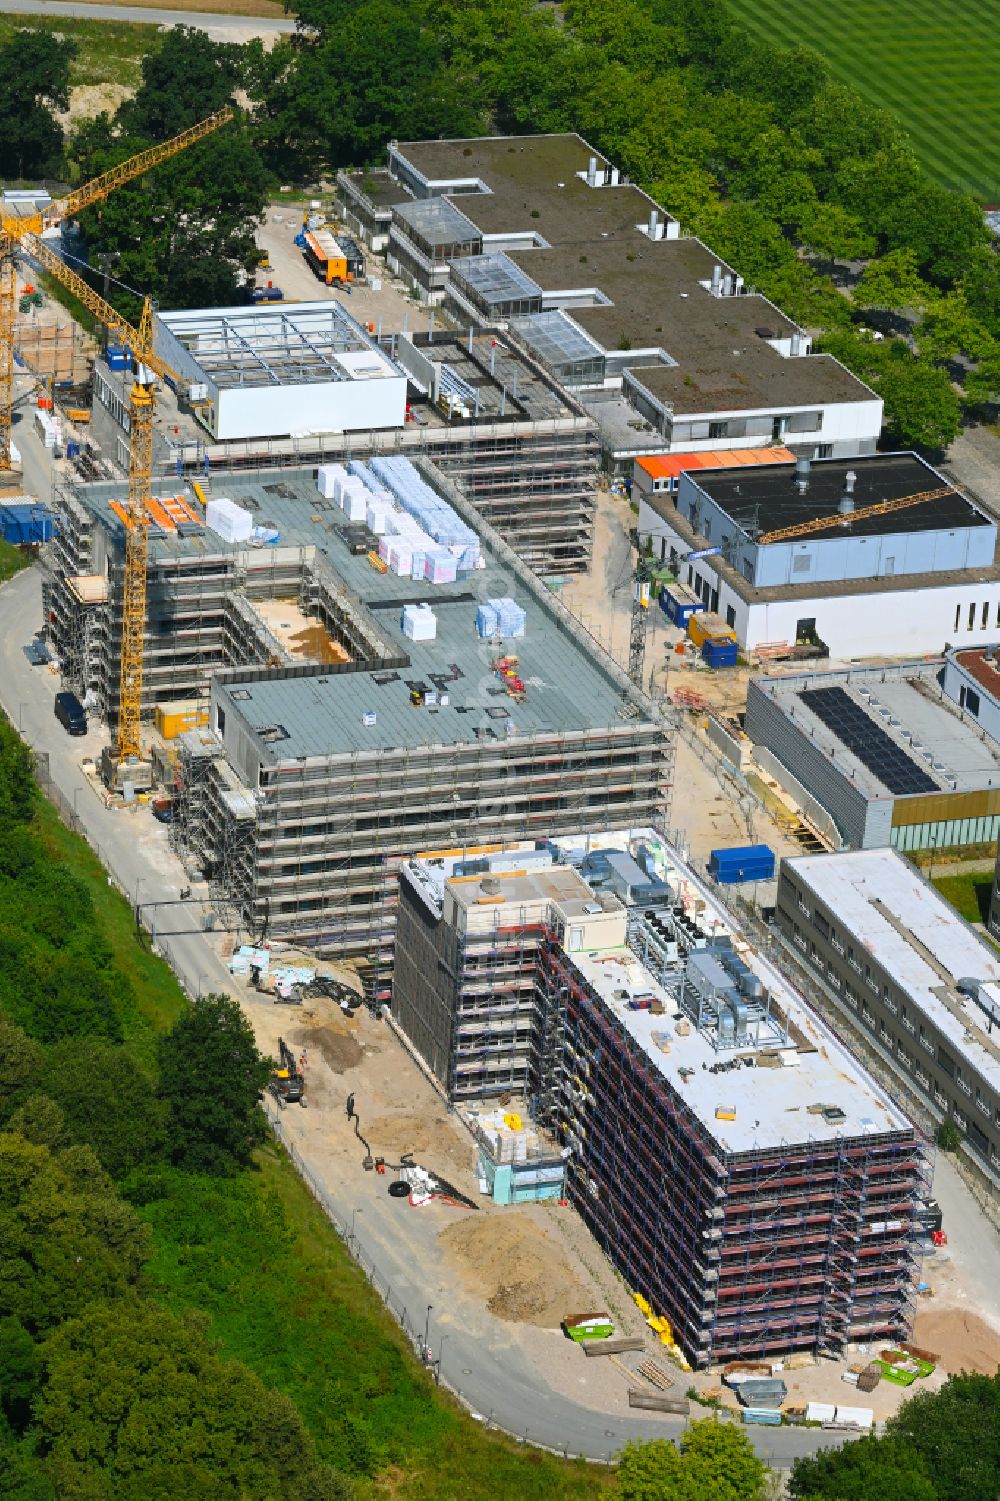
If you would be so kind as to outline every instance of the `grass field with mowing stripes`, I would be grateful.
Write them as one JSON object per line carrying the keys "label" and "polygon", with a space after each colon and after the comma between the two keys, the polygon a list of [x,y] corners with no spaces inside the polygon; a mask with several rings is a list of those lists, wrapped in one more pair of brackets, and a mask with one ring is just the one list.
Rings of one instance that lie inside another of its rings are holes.
{"label": "grass field with mowing stripes", "polygon": [[820,8],[797,0],[729,0],[732,11],[751,32],[763,40],[787,46],[809,45],[824,55],[834,73],[873,103],[891,110],[900,118],[925,166],[944,185],[973,193],[987,203],[1000,203],[1000,0],[982,0],[975,6],[960,0],[912,0],[904,7],[891,0],[828,0]]}

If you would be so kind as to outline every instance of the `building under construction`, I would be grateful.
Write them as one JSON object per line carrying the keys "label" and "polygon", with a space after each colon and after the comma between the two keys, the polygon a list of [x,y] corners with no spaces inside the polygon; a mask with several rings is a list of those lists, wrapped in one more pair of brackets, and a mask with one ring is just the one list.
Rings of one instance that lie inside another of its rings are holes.
{"label": "building under construction", "polygon": [[[331,471],[293,470],[228,475],[151,501],[143,704],[147,720],[158,703],[193,700],[208,710],[208,729],[184,734],[171,746],[176,839],[191,867],[205,872],[219,905],[246,930],[385,959],[391,950],[398,862],[418,848],[488,842],[602,827],[610,809],[638,822],[662,817],[671,782],[672,740],[653,707],[447,480],[431,466],[377,460],[342,473],[340,501],[327,493]],[[65,681],[114,725],[118,712],[125,532],[120,486],[99,484],[61,493],[44,593],[48,627]],[[424,525],[456,540],[449,547],[414,540],[409,491],[419,494]]]}
{"label": "building under construction", "polygon": [[[536,572],[557,576],[590,566],[599,446],[596,421],[531,355],[503,337],[438,330],[415,334],[364,329],[335,301],[163,314],[157,320],[157,348],[185,377],[180,389],[160,388],[156,454],[157,473],[167,484],[179,474],[292,467],[392,455],[426,456],[461,487],[470,501]],[[129,372],[96,360],[92,430],[96,451],[83,456],[84,464],[99,456],[125,466],[128,449],[127,425]],[[392,406],[397,384],[403,388],[396,410]]]}
{"label": "building under construction", "polygon": [[[841,1353],[850,1342],[906,1338],[912,1323],[920,1250],[919,1210],[929,1191],[929,1161],[912,1125],[787,984],[731,932],[720,909],[652,831],[422,857],[406,864],[400,883],[393,1002],[394,1016],[455,1103],[515,1092],[529,1097],[536,1121],[554,1131],[567,1152],[567,1192],[626,1282],[668,1320],[691,1365],[798,1351]],[[609,862],[593,859],[595,844],[609,845],[649,874],[632,890],[642,901],[627,907],[609,888]]]}

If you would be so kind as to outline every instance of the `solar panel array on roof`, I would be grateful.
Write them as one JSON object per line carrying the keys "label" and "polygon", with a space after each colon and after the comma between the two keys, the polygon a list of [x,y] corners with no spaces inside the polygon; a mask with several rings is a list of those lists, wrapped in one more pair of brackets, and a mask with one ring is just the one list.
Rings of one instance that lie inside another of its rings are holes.
{"label": "solar panel array on roof", "polygon": [[801,691],[797,696],[857,758],[895,795],[936,792],[942,789],[840,686]]}

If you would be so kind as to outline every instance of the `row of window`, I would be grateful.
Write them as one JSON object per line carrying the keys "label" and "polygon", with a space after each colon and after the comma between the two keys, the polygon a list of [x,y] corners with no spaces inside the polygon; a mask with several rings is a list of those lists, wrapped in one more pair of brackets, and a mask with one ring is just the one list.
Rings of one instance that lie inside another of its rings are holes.
{"label": "row of window", "polygon": [[[954,629],[956,633],[964,629],[971,631],[976,630],[984,630],[990,627],[991,602],[987,600],[979,606],[977,602],[970,602],[967,607],[957,603],[955,610]],[[996,604],[995,626],[1000,629],[1000,599]],[[978,713],[978,705],[976,709],[969,712]]]}

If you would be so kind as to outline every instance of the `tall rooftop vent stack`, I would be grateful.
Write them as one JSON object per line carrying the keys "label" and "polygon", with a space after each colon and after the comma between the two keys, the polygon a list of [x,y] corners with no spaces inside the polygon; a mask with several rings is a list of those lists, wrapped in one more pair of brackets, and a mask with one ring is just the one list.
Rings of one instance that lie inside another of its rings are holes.
{"label": "tall rooftop vent stack", "polygon": [[717,296],[721,295],[722,272],[722,268],[720,264],[715,264],[712,269],[711,282],[711,290],[713,295]]}
{"label": "tall rooftop vent stack", "polygon": [[794,357],[799,356],[801,352],[801,333],[797,330],[793,330],[790,339],[790,354]]}
{"label": "tall rooftop vent stack", "polygon": [[838,506],[840,514],[847,515],[851,514],[855,508],[854,489],[857,477],[855,470],[849,470],[845,476],[845,487]]}
{"label": "tall rooftop vent stack", "polygon": [[799,495],[805,495],[809,488],[811,465],[809,457],[801,457],[796,460],[794,482]]}
{"label": "tall rooftop vent stack", "polygon": [[587,179],[588,185],[592,187],[596,186],[597,172],[597,158],[593,156],[589,158],[587,172]]}
{"label": "tall rooftop vent stack", "polygon": [[657,208],[652,208],[649,213],[648,226],[648,237],[655,242],[659,237],[658,228],[659,216]]}

